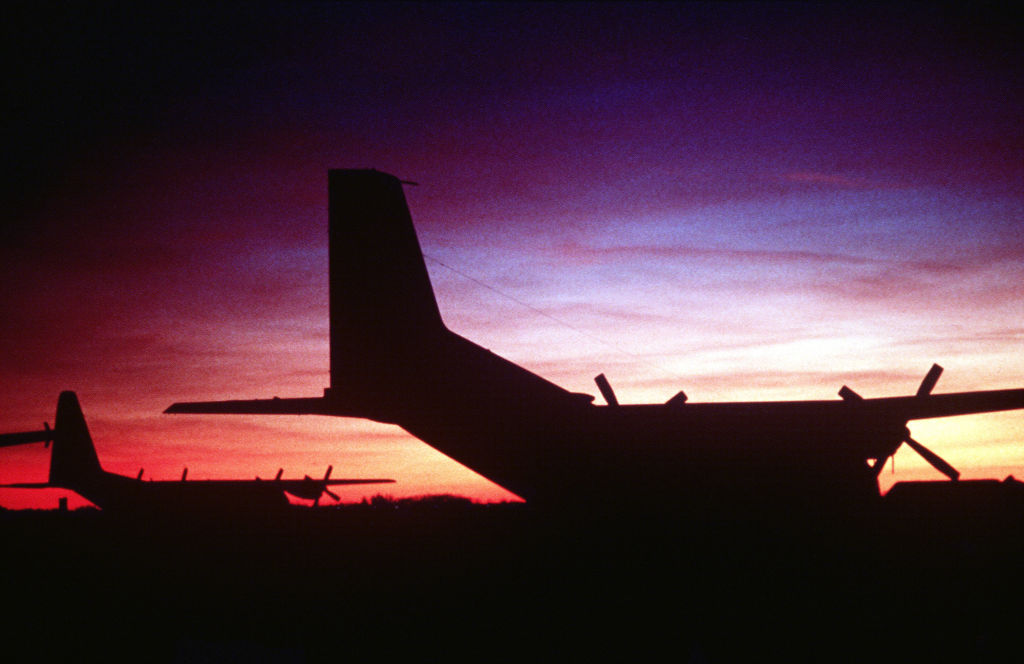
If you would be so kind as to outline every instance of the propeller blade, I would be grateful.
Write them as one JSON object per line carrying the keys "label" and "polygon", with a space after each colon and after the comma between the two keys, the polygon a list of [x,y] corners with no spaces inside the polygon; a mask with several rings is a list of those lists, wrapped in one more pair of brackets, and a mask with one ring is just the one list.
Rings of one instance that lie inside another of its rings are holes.
{"label": "propeller blade", "polygon": [[605,375],[602,373],[594,377],[594,379],[602,395],[609,406],[618,406],[619,404],[616,396]]}
{"label": "propeller blade", "polygon": [[902,439],[906,443],[927,461],[931,465],[937,470],[945,475],[952,481],[958,481],[960,473],[947,462],[930,450],[916,441],[908,434]]}
{"label": "propeller blade", "polygon": [[333,469],[333,466],[329,465],[326,471],[324,478],[325,483],[329,478]]}
{"label": "propeller blade", "polygon": [[332,491],[328,489],[324,488],[324,492],[332,498],[336,502],[340,501],[340,497]]}
{"label": "propeller blade", "polygon": [[845,401],[850,402],[854,402],[863,401],[863,397],[844,384],[838,393],[841,398]]}
{"label": "propeller blade", "polygon": [[924,378],[915,396],[921,397],[929,395],[937,382],[943,371],[943,367],[937,364],[933,364],[929,371]]}
{"label": "propeller blade", "polygon": [[275,476],[275,481],[281,479],[283,472],[283,468],[279,468]]}

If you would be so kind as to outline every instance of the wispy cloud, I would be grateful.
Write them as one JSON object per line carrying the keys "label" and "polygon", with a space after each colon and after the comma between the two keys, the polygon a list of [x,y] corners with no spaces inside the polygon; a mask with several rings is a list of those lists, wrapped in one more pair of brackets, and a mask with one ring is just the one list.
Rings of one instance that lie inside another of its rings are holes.
{"label": "wispy cloud", "polygon": [[583,264],[611,260],[648,260],[655,259],[678,260],[711,259],[766,263],[900,267],[938,273],[945,273],[968,269],[988,268],[995,263],[1024,260],[1024,245],[990,245],[950,252],[933,259],[912,258],[908,259],[868,257],[847,253],[793,249],[754,249],[662,244],[628,244],[598,246],[569,241],[555,244],[546,249],[548,253],[562,260]]}
{"label": "wispy cloud", "polygon": [[863,265],[878,263],[877,260],[846,254],[798,250],[744,249],[706,247],[686,245],[625,245],[598,247],[575,242],[563,242],[551,247],[549,251],[563,259],[580,263],[586,263],[607,260],[639,260],[662,259],[678,260],[711,259],[753,261],[772,263],[835,264]]}
{"label": "wispy cloud", "polygon": [[785,181],[802,184],[825,185],[842,188],[864,189],[877,187],[877,185],[866,179],[846,175],[809,171],[795,171],[786,173],[782,177]]}

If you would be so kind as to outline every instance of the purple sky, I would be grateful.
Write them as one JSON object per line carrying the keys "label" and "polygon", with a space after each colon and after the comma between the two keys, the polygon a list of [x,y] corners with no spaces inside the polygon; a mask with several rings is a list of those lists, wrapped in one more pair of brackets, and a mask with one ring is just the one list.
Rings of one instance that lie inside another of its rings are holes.
{"label": "purple sky", "polygon": [[[718,5],[243,5],[216,8],[13,10],[7,38],[14,101],[8,102],[8,213],[0,250],[0,431],[34,428],[51,417],[59,390],[77,390],[107,469],[168,479],[190,466],[190,477],[313,474],[334,463],[336,476],[395,476],[394,496],[449,491],[492,499],[507,495],[391,427],[338,419],[174,417],[159,414],[173,400],[317,395],[327,383],[326,168],[371,166],[421,183],[406,192],[444,318],[453,330],[572,390],[597,393],[591,377],[606,372],[622,402],[660,402],[684,388],[692,401],[833,398],[844,381],[868,397],[912,392],[933,361],[947,367],[937,391],[1021,387],[1024,378],[1024,140],[1020,23],[993,10],[971,8]],[[1011,413],[914,424],[914,435],[970,476],[1024,475],[1024,414]],[[32,446],[3,451],[0,481],[43,480],[47,453]],[[935,474],[909,452],[899,452],[895,480]],[[33,499],[7,491],[0,504],[20,506]]]}

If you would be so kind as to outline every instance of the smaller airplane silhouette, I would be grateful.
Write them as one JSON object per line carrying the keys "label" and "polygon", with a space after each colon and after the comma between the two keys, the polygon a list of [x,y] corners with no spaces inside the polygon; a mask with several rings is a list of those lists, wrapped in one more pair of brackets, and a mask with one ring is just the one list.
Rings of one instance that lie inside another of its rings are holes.
{"label": "smaller airplane silhouette", "polygon": [[328,486],[343,485],[394,483],[394,479],[330,479],[332,467],[328,467],[324,478],[282,479],[283,470],[279,470],[273,480],[187,480],[187,467],[179,481],[142,481],[142,469],[136,478],[103,471],[76,395],[73,391],[65,391],[59,395],[54,428],[44,424],[44,430],[0,435],[0,447],[37,442],[53,443],[48,482],[3,484],[0,488],[60,488],[72,490],[106,511],[133,513],[172,512],[178,513],[191,512],[203,513],[244,510],[251,513],[263,510],[276,510],[291,505],[284,494],[314,501],[316,506],[324,493],[337,501],[339,497]]}

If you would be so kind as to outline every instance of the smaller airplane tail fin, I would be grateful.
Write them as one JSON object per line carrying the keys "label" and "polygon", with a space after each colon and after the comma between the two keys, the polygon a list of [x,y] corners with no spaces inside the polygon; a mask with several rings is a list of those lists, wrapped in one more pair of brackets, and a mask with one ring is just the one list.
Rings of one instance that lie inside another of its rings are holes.
{"label": "smaller airplane tail fin", "polygon": [[91,437],[76,395],[73,391],[64,391],[59,396],[53,433],[53,443],[49,476],[49,483],[54,486],[73,489],[89,478],[103,472]]}

